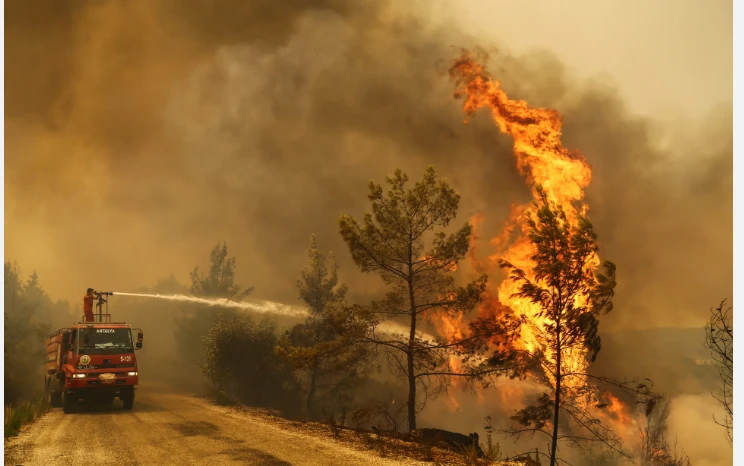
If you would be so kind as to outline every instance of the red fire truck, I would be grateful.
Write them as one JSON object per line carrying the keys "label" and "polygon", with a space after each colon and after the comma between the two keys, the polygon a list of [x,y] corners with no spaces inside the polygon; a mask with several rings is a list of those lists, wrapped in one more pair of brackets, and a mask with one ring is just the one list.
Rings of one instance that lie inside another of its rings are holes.
{"label": "red fire truck", "polygon": [[[123,403],[125,409],[129,410],[133,407],[135,387],[138,383],[138,369],[135,351],[142,348],[143,332],[139,329],[133,329],[130,324],[121,322],[111,322],[111,314],[101,312],[103,304],[107,304],[106,296],[114,295],[110,292],[97,293],[97,311],[92,322],[80,322],[69,327],[60,329],[48,336],[46,343],[47,347],[47,356],[45,380],[45,387],[48,400],[52,407],[62,407],[65,413],[71,413],[81,401],[110,404],[118,397]],[[137,331],[137,341],[133,339],[133,331]]]}

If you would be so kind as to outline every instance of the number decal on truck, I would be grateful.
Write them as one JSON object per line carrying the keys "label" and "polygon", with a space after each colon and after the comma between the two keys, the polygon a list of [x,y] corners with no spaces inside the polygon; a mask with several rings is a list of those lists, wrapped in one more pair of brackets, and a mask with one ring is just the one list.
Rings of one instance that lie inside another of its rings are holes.
{"label": "number decal on truck", "polygon": [[121,362],[130,362],[132,361],[132,357],[130,356],[121,356]]}

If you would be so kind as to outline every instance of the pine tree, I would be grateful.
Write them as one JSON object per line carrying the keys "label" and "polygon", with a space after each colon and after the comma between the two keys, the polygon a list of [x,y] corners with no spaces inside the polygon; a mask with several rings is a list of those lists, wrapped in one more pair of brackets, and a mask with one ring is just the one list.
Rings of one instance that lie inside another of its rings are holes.
{"label": "pine tree", "polygon": [[380,320],[405,319],[408,334],[375,333],[369,338],[370,342],[387,351],[389,367],[408,383],[408,430],[416,430],[416,414],[424,407],[417,397],[417,391],[425,391],[424,400],[434,397],[446,384],[451,371],[449,357],[455,349],[457,343],[425,339],[419,331],[423,317],[439,312],[463,313],[471,311],[478,303],[486,285],[485,275],[463,287],[456,286],[453,272],[467,253],[472,227],[467,223],[449,235],[444,231],[456,217],[460,197],[445,179],[438,178],[433,168],[429,167],[421,180],[407,190],[408,176],[397,169],[393,177],[385,178],[390,189],[385,195],[380,185],[370,181],[368,197],[372,204],[372,214],[366,214],[361,225],[350,215],[342,215],[339,221],[341,234],[348,246],[355,262],[363,272],[376,272],[389,287],[387,299],[373,304],[372,308]]}
{"label": "pine tree", "polygon": [[[562,207],[549,201],[543,189],[538,185],[539,202],[534,203],[534,213],[528,212],[529,238],[535,250],[531,258],[534,265],[528,273],[506,261],[499,261],[502,268],[510,269],[510,279],[521,285],[516,295],[535,304],[536,337],[543,350],[532,355],[548,389],[538,398],[537,403],[521,410],[512,418],[521,425],[511,433],[540,432],[550,437],[550,466],[556,465],[558,444],[562,441],[578,446],[589,445],[599,442],[617,454],[630,458],[631,454],[623,449],[619,437],[593,414],[593,410],[605,407],[598,384],[609,384],[644,403],[657,399],[659,395],[651,392],[651,383],[633,383],[617,382],[609,378],[593,376],[570,365],[568,360],[584,353],[593,362],[602,347],[598,332],[599,316],[612,310],[615,285],[615,264],[606,260],[603,265],[604,273],[594,272],[598,249],[596,234],[588,218],[581,215],[574,221],[570,221]],[[569,425],[573,426],[560,433],[560,429]]]}
{"label": "pine tree", "polygon": [[306,408],[312,419],[317,417],[316,399],[339,402],[348,401],[354,388],[367,368],[370,352],[354,336],[364,331],[365,322],[353,316],[352,308],[345,304],[346,286],[338,284],[338,266],[332,253],[329,260],[318,248],[314,234],[310,242],[308,266],[304,267],[297,285],[299,296],[309,307],[310,315],[306,321],[296,325],[284,335],[276,350],[306,379]]}

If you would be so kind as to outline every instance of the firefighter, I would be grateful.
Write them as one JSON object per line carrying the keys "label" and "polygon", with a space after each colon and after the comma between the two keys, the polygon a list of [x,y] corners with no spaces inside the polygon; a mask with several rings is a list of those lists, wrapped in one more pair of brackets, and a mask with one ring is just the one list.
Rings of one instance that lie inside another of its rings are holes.
{"label": "firefighter", "polygon": [[93,303],[96,296],[95,290],[89,287],[83,299],[84,317],[84,322],[94,322],[93,309]]}

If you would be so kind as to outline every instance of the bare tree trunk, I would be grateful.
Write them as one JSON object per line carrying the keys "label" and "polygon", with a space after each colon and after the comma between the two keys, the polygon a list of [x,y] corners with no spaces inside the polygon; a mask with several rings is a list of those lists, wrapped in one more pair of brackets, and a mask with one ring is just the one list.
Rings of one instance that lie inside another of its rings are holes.
{"label": "bare tree trunk", "polygon": [[409,386],[408,409],[409,432],[416,429],[416,414],[415,410],[416,396],[416,381],[414,369],[414,352],[416,325],[416,317],[413,293],[412,286],[409,285],[411,306],[411,322],[408,349],[407,352],[407,366]]}
{"label": "bare tree trunk", "polygon": [[415,348],[415,339],[417,319],[413,286],[413,277],[412,254],[411,247],[409,241],[409,261],[408,270],[409,268],[408,280],[411,320],[409,340],[407,352],[407,367],[409,387],[408,408],[408,418],[409,432],[416,429],[416,381],[414,364]]}
{"label": "bare tree trunk", "polygon": [[310,415],[311,419],[315,419],[314,397],[316,392],[317,379],[318,373],[318,358],[316,357],[313,364],[311,377],[309,391],[307,397],[306,403],[308,411]]}
{"label": "bare tree trunk", "polygon": [[557,325],[557,330],[556,359],[557,363],[556,368],[555,396],[554,403],[553,430],[551,447],[550,466],[555,466],[556,462],[556,454],[558,438],[558,427],[560,403],[561,381],[561,357],[560,334],[560,325]]}

